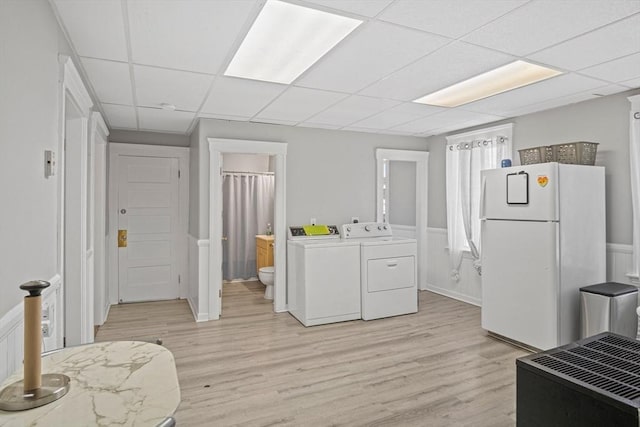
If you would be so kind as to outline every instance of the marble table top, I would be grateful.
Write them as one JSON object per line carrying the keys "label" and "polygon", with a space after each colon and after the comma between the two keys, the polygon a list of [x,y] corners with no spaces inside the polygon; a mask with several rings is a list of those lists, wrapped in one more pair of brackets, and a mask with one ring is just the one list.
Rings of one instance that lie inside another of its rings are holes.
{"label": "marble table top", "polygon": [[[18,412],[0,411],[0,426],[7,427],[38,426],[155,426],[174,413],[180,402],[180,392],[174,358],[171,352],[160,345],[133,341],[114,341],[67,348],[42,358],[42,373],[61,373],[70,377],[70,391],[59,400],[39,408]],[[11,376],[0,386],[0,390],[23,377],[22,369]]]}

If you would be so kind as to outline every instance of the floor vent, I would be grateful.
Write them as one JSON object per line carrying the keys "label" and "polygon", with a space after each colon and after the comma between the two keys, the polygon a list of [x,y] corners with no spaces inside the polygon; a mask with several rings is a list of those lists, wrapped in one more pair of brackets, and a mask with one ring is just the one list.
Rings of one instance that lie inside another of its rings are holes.
{"label": "floor vent", "polygon": [[582,344],[576,343],[574,347],[566,346],[560,349],[550,351],[543,355],[531,359],[532,362],[541,365],[550,370],[581,382],[585,385],[597,388],[601,391],[610,393],[620,398],[632,401],[640,407],[640,344],[613,336],[607,335],[601,338]]}
{"label": "floor vent", "polygon": [[579,425],[639,425],[640,391],[640,341],[609,333],[604,333],[554,349],[517,359],[517,410],[518,426],[541,425],[547,424],[568,426]]}

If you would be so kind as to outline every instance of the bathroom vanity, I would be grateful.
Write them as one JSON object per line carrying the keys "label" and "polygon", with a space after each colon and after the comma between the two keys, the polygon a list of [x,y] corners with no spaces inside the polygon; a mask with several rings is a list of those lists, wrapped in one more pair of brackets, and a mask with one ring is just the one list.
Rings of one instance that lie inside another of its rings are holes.
{"label": "bathroom vanity", "polygon": [[260,270],[260,268],[270,266],[274,266],[274,256],[273,252],[274,242],[274,235],[256,235],[256,272]]}

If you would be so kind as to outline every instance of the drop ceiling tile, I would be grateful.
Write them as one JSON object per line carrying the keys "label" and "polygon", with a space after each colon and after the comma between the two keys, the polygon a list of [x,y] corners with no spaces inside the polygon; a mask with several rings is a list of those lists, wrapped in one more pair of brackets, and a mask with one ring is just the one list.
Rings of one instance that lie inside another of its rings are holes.
{"label": "drop ceiling tile", "polygon": [[209,75],[135,65],[134,71],[137,101],[139,106],[145,106],[158,108],[163,102],[175,105],[177,110],[192,111],[197,111],[208,93],[213,77]]}
{"label": "drop ceiling tile", "polygon": [[297,124],[296,127],[316,128],[317,129],[331,129],[335,130],[341,128],[341,126],[337,125],[333,125],[321,123],[306,122],[302,122]]}
{"label": "drop ceiling tile", "polygon": [[414,133],[424,133],[433,130],[448,127],[453,127],[460,129],[474,125],[487,123],[504,119],[504,117],[480,113],[465,111],[457,109],[453,109],[432,115],[407,123],[392,128],[392,130],[409,132]]}
{"label": "drop ceiling tile", "polygon": [[445,111],[445,108],[425,105],[409,102],[407,102],[352,124],[351,127],[382,130],[390,128],[410,121],[443,111]]}
{"label": "drop ceiling tile", "polygon": [[523,56],[592,30],[640,11],[640,2],[624,0],[589,1],[577,0],[538,0],[530,2],[493,22],[489,26],[478,29],[464,38],[465,41],[521,56]]}
{"label": "drop ceiling tile", "polygon": [[186,133],[195,117],[195,113],[179,111],[169,111],[158,109],[139,107],[137,109],[138,113],[140,130],[157,131],[161,132],[182,133]]}
{"label": "drop ceiling tile", "polygon": [[640,52],[640,14],[635,16],[605,27],[529,56],[534,60],[571,70],[579,70],[617,58],[638,52]]}
{"label": "drop ceiling tile", "polygon": [[286,85],[220,76],[215,81],[207,100],[203,106],[202,111],[208,113],[247,117],[248,118],[252,117],[285,90],[288,89]]}
{"label": "drop ceiling tile", "polygon": [[622,82],[636,77],[640,77],[640,53],[636,53],[625,57],[614,60],[598,65],[581,70],[580,73],[583,74],[611,82]]}
{"label": "drop ceiling tile", "polygon": [[272,103],[259,113],[255,118],[258,121],[263,121],[267,119],[297,123],[306,119],[346,97],[346,94],[309,89],[305,88],[291,87]]}
{"label": "drop ceiling tile", "polygon": [[192,0],[172,1],[161,1],[137,0],[128,2],[128,8],[133,61],[140,64],[211,73],[218,73],[230,50],[243,31],[248,28],[248,21],[256,4],[256,0],[227,0],[205,1]]}
{"label": "drop ceiling tile", "polygon": [[252,123],[274,124],[279,125],[294,126],[298,123],[297,121],[285,120],[262,118],[256,119],[258,118],[254,118],[250,120],[248,120]]}
{"label": "drop ceiling tile", "polygon": [[487,0],[480,2],[471,2],[467,0],[449,0],[445,1],[402,1],[396,2],[385,10],[378,19],[434,33],[453,38],[458,38],[486,24],[512,10],[524,4],[527,0]]}
{"label": "drop ceiling tile", "polygon": [[455,42],[440,49],[415,62],[409,66],[362,90],[359,94],[376,97],[411,101],[432,92],[516,60],[515,57],[476,46],[461,42]]}
{"label": "drop ceiling tile", "polygon": [[333,0],[306,0],[306,3],[310,3],[311,8],[314,4],[333,9],[338,11],[342,11],[369,17],[374,17],[383,10],[387,6],[394,0],[339,0],[341,1]]}
{"label": "drop ceiling tile", "polygon": [[351,96],[321,112],[306,121],[309,122],[340,126],[345,126],[395,106],[400,103],[397,101],[359,96]]}
{"label": "drop ceiling tile", "polygon": [[102,104],[102,108],[110,128],[121,129],[137,129],[136,114],[135,108],[131,106],[127,106],[110,104]]}
{"label": "drop ceiling tile", "polygon": [[516,89],[474,102],[459,107],[464,110],[480,112],[506,116],[513,116],[513,111],[524,107],[530,105],[570,95],[580,93],[592,89],[604,86],[605,82],[587,77],[571,73],[552,78],[544,81]]}
{"label": "drop ceiling tile", "polygon": [[205,118],[209,118],[225,120],[238,121],[247,121],[251,118],[250,117],[229,115],[213,113],[208,113],[200,112],[199,114],[198,112],[198,117]]}
{"label": "drop ceiling tile", "polygon": [[82,65],[87,74],[89,80],[100,102],[125,105],[133,105],[132,88],[129,67],[127,63],[87,58],[81,58]]}
{"label": "drop ceiling tile", "polygon": [[636,78],[620,82],[620,84],[625,86],[629,88],[640,88],[640,77]]}
{"label": "drop ceiling tile", "polygon": [[446,44],[450,40],[439,36],[426,34],[415,30],[403,28],[390,24],[372,21],[356,31],[326,55],[294,84],[300,86],[331,90],[350,92],[355,92],[382,78],[388,74],[412,62],[430,52]]}
{"label": "drop ceiling tile", "polygon": [[84,0],[55,0],[54,2],[64,26],[79,56],[84,56],[121,61],[128,60],[121,0],[88,1]]}
{"label": "drop ceiling tile", "polygon": [[589,92],[584,92],[580,93],[558,98],[543,102],[525,106],[521,108],[514,109],[511,115],[515,117],[551,109],[565,106],[592,99],[598,98],[598,96]]}

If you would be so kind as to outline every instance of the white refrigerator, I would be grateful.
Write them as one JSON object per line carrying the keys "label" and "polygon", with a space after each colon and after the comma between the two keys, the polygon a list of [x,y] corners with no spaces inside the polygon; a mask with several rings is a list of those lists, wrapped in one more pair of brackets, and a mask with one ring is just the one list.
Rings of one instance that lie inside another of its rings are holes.
{"label": "white refrigerator", "polygon": [[481,323],[484,330],[535,349],[547,350],[579,339],[579,287],[606,282],[605,172],[603,167],[547,163],[482,171],[480,215],[481,223],[482,302]]}

